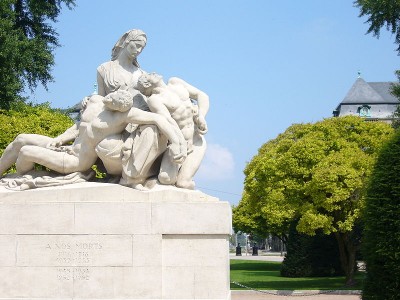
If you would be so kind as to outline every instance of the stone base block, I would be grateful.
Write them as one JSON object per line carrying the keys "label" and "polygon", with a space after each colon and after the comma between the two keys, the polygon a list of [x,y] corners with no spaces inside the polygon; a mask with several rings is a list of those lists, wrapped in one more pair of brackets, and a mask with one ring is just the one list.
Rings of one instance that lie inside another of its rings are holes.
{"label": "stone base block", "polygon": [[199,192],[176,189],[142,192],[117,185],[105,184],[82,183],[75,185],[18,192],[0,189],[0,300],[13,299],[179,299],[230,299],[229,274],[229,235],[231,231],[231,210],[229,204]]}

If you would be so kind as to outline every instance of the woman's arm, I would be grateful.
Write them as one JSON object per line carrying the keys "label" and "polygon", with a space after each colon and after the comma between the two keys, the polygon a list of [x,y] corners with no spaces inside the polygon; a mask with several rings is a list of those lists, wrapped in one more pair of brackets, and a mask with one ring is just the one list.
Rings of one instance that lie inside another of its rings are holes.
{"label": "woman's arm", "polygon": [[106,96],[106,94],[104,84],[104,77],[102,73],[103,73],[102,66],[99,66],[97,69],[97,78],[98,94],[102,96]]}

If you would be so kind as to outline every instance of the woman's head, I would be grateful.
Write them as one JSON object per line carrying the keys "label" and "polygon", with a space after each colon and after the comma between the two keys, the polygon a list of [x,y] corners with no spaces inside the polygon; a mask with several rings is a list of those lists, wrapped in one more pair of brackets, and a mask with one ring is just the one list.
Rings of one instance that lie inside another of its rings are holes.
{"label": "woman's head", "polygon": [[132,29],[123,34],[112,49],[112,60],[116,60],[120,54],[123,49],[126,49],[131,52],[134,57],[133,64],[138,67],[140,66],[137,61],[137,57],[141,52],[145,46],[147,41],[146,34],[142,30],[136,29]]}

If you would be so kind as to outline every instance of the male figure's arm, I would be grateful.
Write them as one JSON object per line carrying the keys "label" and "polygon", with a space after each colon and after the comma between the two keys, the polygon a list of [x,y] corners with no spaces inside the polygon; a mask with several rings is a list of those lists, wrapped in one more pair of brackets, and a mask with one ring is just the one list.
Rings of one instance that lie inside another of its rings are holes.
{"label": "male figure's arm", "polygon": [[[185,159],[187,155],[187,149],[186,142],[183,137],[182,133],[179,135],[174,127],[169,122],[164,116],[156,114],[157,113],[148,112],[135,108],[131,108],[128,112],[126,116],[126,120],[128,123],[143,124],[152,124],[156,125],[159,129],[168,139],[171,143],[169,147],[173,157],[174,161],[178,163],[182,163]],[[119,118],[119,116],[116,117]]]}
{"label": "male figure's arm", "polygon": [[60,146],[75,140],[79,133],[79,123],[80,122],[76,123],[69,128],[63,133],[53,139],[47,146],[48,147],[60,147]]}
{"label": "male figure's arm", "polygon": [[[47,146],[51,148],[53,147],[57,148],[68,143],[73,141],[78,137],[79,133],[79,130],[80,122],[81,121],[77,122],[60,135],[54,138],[52,142],[50,142]],[[81,110],[81,116],[84,111],[85,111],[87,106],[91,103],[101,102],[103,98],[97,95],[92,96],[84,97],[82,101],[81,102],[82,109]]]}

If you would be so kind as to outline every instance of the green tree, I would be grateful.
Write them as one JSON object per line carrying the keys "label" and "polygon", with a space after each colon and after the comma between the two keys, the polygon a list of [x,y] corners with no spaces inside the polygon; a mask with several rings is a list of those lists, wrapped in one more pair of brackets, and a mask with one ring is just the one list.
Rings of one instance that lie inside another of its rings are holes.
{"label": "green tree", "polygon": [[293,125],[275,139],[268,142],[259,149],[258,153],[245,168],[245,185],[242,201],[246,203],[247,215],[250,219],[253,215],[260,214],[265,221],[264,225],[268,227],[285,228],[293,220],[298,219],[297,232],[313,235],[318,231],[328,234],[333,233],[338,243],[342,269],[346,276],[346,285],[354,284],[355,258],[359,243],[358,235],[354,235],[353,227],[356,221],[360,219],[365,195],[366,186],[378,152],[383,142],[391,136],[393,131],[390,125],[379,122],[365,122],[361,118],[353,116],[332,118],[313,124],[299,124]]}
{"label": "green tree", "polygon": [[[372,33],[375,37],[379,38],[381,30],[384,27],[394,35],[395,35],[395,43],[399,45],[397,49],[399,56],[400,54],[400,0],[354,0],[354,5],[360,9],[359,17],[368,16],[366,23],[369,23],[369,28],[367,34]],[[392,123],[394,128],[400,128],[400,107],[398,106],[396,111],[393,116],[396,120]],[[391,93],[400,100],[400,84],[393,84]],[[395,72],[398,79],[400,80],[400,71],[398,70]]]}
{"label": "green tree", "polygon": [[366,23],[370,25],[367,33],[371,33],[379,39],[381,28],[384,27],[394,35],[395,35],[395,43],[399,45],[397,49],[400,55],[400,0],[354,0],[354,5],[360,9],[360,13],[359,17],[368,16]]}
{"label": "green tree", "polygon": [[286,222],[283,224],[277,224],[269,222],[269,219],[262,212],[257,210],[251,201],[244,194],[241,200],[238,205],[232,208],[233,212],[233,227],[236,232],[243,232],[265,238],[269,236],[269,234],[278,238],[285,244],[287,243],[288,239],[288,232],[290,223]]}
{"label": "green tree", "polygon": [[303,234],[297,232],[296,228],[297,222],[293,221],[289,229],[289,237],[287,245],[287,252],[281,266],[281,275],[285,277],[315,277],[330,276],[343,275],[343,271],[341,269],[338,249],[334,235],[325,235],[318,231],[317,231],[315,236],[311,236]]}
{"label": "green tree", "polygon": [[9,109],[11,103],[23,99],[21,95],[25,86],[29,87],[31,91],[35,89],[40,82],[47,89],[47,83],[53,79],[50,73],[51,69],[54,64],[53,50],[59,45],[57,36],[58,35],[49,22],[57,22],[57,18],[64,3],[70,10],[75,4],[75,0],[2,0],[0,3],[0,108]]}
{"label": "green tree", "polygon": [[[393,128],[397,129],[400,128],[400,107],[398,104],[395,113],[394,111],[393,117],[394,119],[392,123]],[[393,95],[399,99],[400,99],[400,84],[393,84],[391,88],[391,91]],[[397,70],[395,73],[399,81],[400,81],[400,70]]]}
{"label": "green tree", "polygon": [[400,217],[400,132],[398,129],[395,135],[384,147],[379,156],[375,167],[371,177],[371,182],[367,193],[364,217],[365,227],[363,241],[363,253],[367,269],[367,277],[364,286],[362,299],[367,300],[391,300],[400,299]]}

